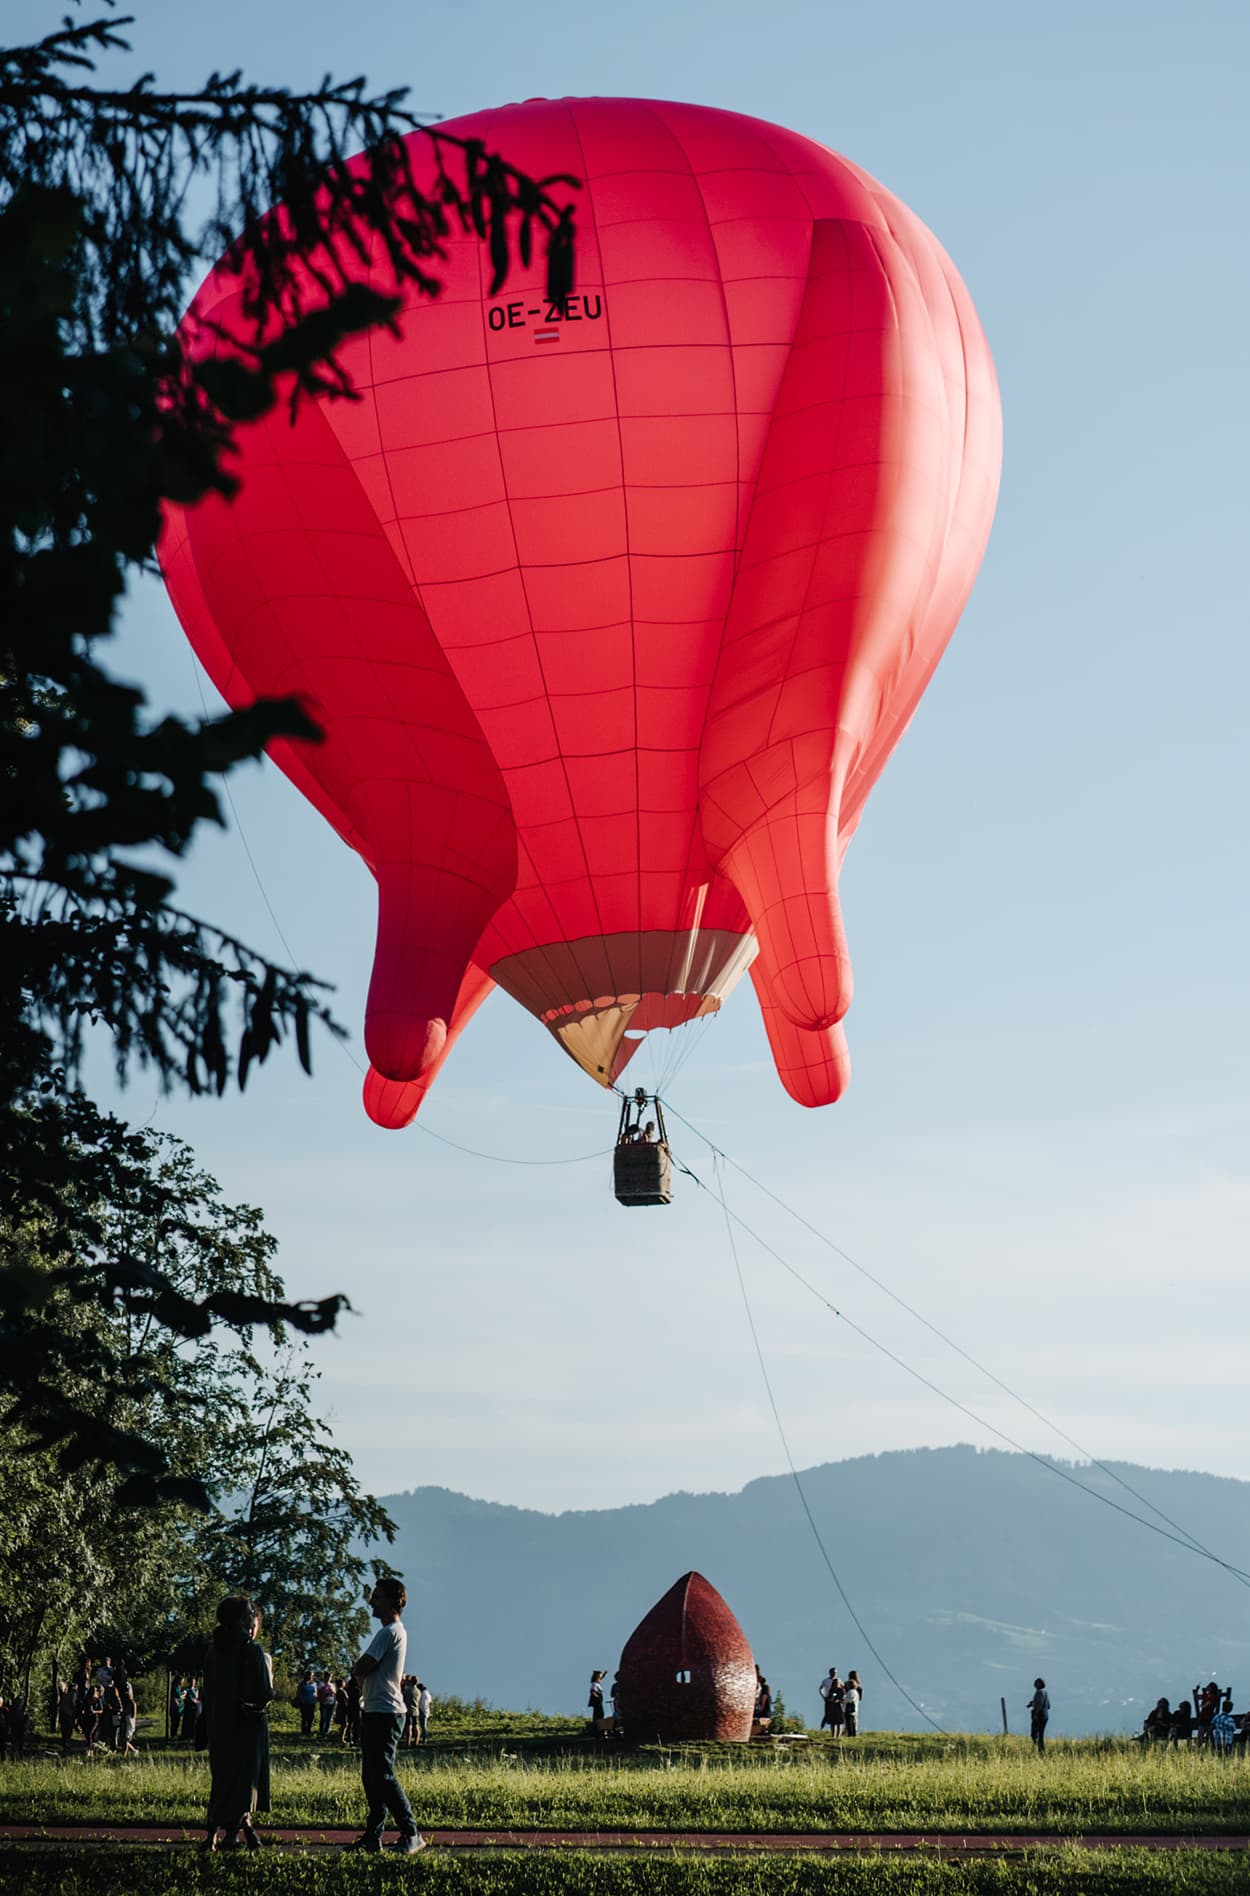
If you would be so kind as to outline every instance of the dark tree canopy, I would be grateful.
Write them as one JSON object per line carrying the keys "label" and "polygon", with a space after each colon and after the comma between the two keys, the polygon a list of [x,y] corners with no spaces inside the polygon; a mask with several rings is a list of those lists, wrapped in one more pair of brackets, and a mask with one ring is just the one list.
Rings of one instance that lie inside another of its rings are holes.
{"label": "dark tree canopy", "polygon": [[[121,19],[66,24],[37,45],[0,50],[0,722],[0,1236],[0,1416],[75,1464],[120,1468],[132,1499],[175,1495],[180,1477],[162,1443],[109,1407],[90,1416],[75,1394],[84,1370],[112,1385],[118,1364],[91,1360],[93,1327],[63,1321],[66,1298],[83,1311],[146,1312],[175,1338],[284,1322],[310,1332],[332,1325],[341,1300],[295,1307],[268,1293],[180,1285],[160,1261],[123,1252],[98,1215],[103,1204],[139,1209],[149,1188],[125,1127],[93,1107],[80,1090],[88,1030],[110,1040],[119,1077],[146,1065],[168,1086],[222,1092],[288,1039],[309,1071],[313,1025],[334,1029],[323,990],[308,972],[283,969],[174,902],[173,867],[202,823],[223,821],[214,780],[279,736],[320,736],[294,700],[191,722],[150,713],[142,692],[112,674],[104,654],[130,574],[153,565],[163,503],[231,492],[230,433],[236,421],[315,394],[353,399],[337,351],[351,334],[395,319],[400,294],[438,294],[442,239],[455,229],[477,230],[501,283],[513,257],[545,245],[552,296],[571,287],[573,179],[531,180],[479,144],[418,123],[398,90],[373,97],[359,79],[300,94],[214,73],[198,93],[163,93],[150,75],[119,91],[98,81],[95,62],[125,46]],[[244,288],[244,323],[225,360],[196,360],[181,348],[175,325],[196,277],[227,248]],[[441,164],[433,196],[414,187],[403,139],[415,130],[433,142]],[[370,246],[383,245],[398,295],[379,295],[361,280]],[[33,1272],[21,1253],[34,1224],[43,1270]],[[197,225],[187,206],[207,185],[212,212]]]}
{"label": "dark tree canopy", "polygon": [[[368,1544],[390,1541],[394,1526],[376,1499],[360,1490],[348,1454],[336,1447],[314,1403],[315,1370],[296,1331],[275,1262],[277,1245],[255,1206],[230,1204],[184,1144],[161,1133],[102,1125],[112,1163],[113,1196],[95,1200],[71,1164],[60,1183],[73,1197],[80,1248],[63,1253],[62,1221],[32,1213],[3,1232],[10,1264],[24,1273],[28,1295],[2,1323],[0,1378],[18,1397],[18,1416],[0,1424],[0,1695],[21,1694],[40,1656],[69,1668],[78,1649],[115,1652],[137,1671],[181,1653],[195,1670],[221,1594],[246,1591],[263,1603],[268,1639],[286,1651],[342,1660],[368,1623],[362,1605]],[[261,1315],[269,1333],[253,1348],[248,1326]]]}

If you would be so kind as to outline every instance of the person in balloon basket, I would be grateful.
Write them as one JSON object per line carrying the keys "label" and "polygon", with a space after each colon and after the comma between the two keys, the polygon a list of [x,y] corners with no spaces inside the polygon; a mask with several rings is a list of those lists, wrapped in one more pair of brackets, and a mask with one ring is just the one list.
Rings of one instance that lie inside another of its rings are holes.
{"label": "person in balloon basket", "polygon": [[1050,1703],[1044,1679],[1040,1678],[1035,1679],[1033,1695],[1027,1704],[1031,1720],[1031,1739],[1039,1754],[1043,1754],[1045,1746],[1045,1733],[1050,1711]]}
{"label": "person in balloon basket", "polygon": [[400,1616],[408,1600],[403,1582],[392,1574],[378,1579],[369,1598],[370,1609],[381,1624],[371,1643],[353,1667],[353,1677],[361,1683],[360,1741],[362,1782],[367,1804],[366,1829],[351,1847],[370,1852],[380,1851],[388,1811],[401,1833],[392,1849],[408,1855],[427,1847],[396,1774],[396,1756],[407,1717],[401,1686],[406,1655],[406,1632]]}

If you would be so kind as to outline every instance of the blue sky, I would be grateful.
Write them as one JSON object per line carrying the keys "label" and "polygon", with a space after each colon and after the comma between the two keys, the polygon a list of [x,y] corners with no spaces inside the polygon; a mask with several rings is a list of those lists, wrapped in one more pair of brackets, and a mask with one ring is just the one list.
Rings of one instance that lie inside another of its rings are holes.
{"label": "blue sky", "polygon": [[[838,1107],[806,1114],[779,1090],[747,987],[701,1033],[671,1095],[694,1123],[1098,1454],[1250,1476],[1244,1429],[1248,1225],[1247,780],[1245,229],[1247,12],[1240,4],[864,5],[672,3],[518,9],[490,0],[175,6],[136,3],[136,57],[171,87],[232,66],[290,86],[360,72],[444,116],[535,94],[617,93],[696,100],[778,120],[835,147],[875,173],[932,225],[971,289],[998,365],[1006,426],[1002,497],[981,580],[918,716],[875,791],[848,860],[843,901],[856,971],[852,1088]],[[295,1293],[348,1289],[360,1313],[320,1350],[324,1398],[367,1483],[382,1491],[437,1481],[491,1498],[554,1509],[644,1500],[674,1488],[732,1488],[783,1465],[717,1208],[687,1180],[669,1212],[623,1212],[610,1199],[607,1159],[538,1169],[470,1159],[417,1130],[383,1135],[364,1120],[352,1064],[326,1045],[311,1084],[282,1059],[224,1103],[160,1102],[138,1081],[126,1109],[190,1140],[231,1194],[264,1205]],[[992,1437],[874,1353],[744,1239],[741,1258],[794,1456],[800,1465],[881,1448]],[[494,1153],[539,1160],[607,1150],[615,1111],[518,1007],[497,994],[461,1042],[422,1115],[431,1132]],[[369,876],[271,767],[235,779],[234,802],[274,912],[297,958],[336,983],[338,1015],[358,1031],[374,924]],[[730,1172],[730,1203],[850,1315],[926,1375],[1032,1448],[1055,1440]],[[274,954],[282,948],[237,834],[205,839],[182,875],[182,899]],[[160,705],[199,708],[191,655],[159,587],[129,600],[118,658]],[[6,16],[14,37],[53,23],[65,8],[22,0]],[[678,1151],[709,1177],[708,1149],[683,1132]]]}

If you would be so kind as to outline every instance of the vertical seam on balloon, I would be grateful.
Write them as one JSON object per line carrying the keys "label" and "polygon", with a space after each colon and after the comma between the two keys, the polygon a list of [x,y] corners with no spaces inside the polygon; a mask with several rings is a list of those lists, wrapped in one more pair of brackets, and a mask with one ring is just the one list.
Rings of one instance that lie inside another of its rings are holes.
{"label": "vertical seam on balloon", "polygon": [[[702,186],[689,156],[674,130],[653,104],[649,109],[680,152],[699,200],[717,273],[725,336],[724,346],[730,370],[735,438],[735,483],[733,576],[725,609],[721,617],[715,664],[705,694],[698,741],[694,748],[695,772],[695,804],[688,838],[684,874],[688,886],[697,841],[706,861],[707,852],[702,833],[699,761],[706,732],[712,698],[745,537],[745,522],[741,521],[742,503],[741,443],[738,410],[736,367],[728,305],[716,242]],[[669,982],[672,978],[672,957],[676,950],[675,942],[670,957]]]}
{"label": "vertical seam on balloon", "polygon": [[[602,936],[603,926],[596,892],[591,876],[580,825],[577,821],[574,801],[566,762],[552,713],[545,669],[535,632],[531,607],[513,521],[511,502],[501,448],[488,335],[486,327],[486,305],[483,290],[483,262],[482,247],[479,243],[477,250],[479,286],[479,319],[482,325],[483,353],[496,450],[515,559],[515,568],[524,601],[536,663],[546,699],[555,747],[555,760],[559,763],[582,857],[585,879]],[[531,946],[546,961],[553,980],[559,986],[559,976],[546,948],[534,938]],[[536,878],[537,886],[542,888],[551,919],[552,932],[560,933],[558,917],[544,884]],[[590,985],[578,959],[575,946],[572,942],[565,942],[576,970],[585,987]],[[528,924],[528,931],[533,936],[533,926]],[[588,994],[586,998],[593,1001],[595,996]],[[527,858],[531,854],[526,844]],[[501,768],[496,757],[496,767]]]}
{"label": "vertical seam on balloon", "polygon": [[[759,483],[768,455],[768,448],[777,413],[777,405],[784,386],[786,371],[792,358],[806,294],[806,287],[800,303],[794,329],[788,347],[786,363],[779,378],[772,411],[760,455],[759,464],[743,531],[742,545],[739,561],[749,539],[752,521],[759,498]],[[720,648],[709,691],[699,749],[699,774],[700,780],[699,801],[700,811],[704,798],[702,779],[702,753],[712,715],[712,711],[725,657],[725,635],[733,608],[733,592],[736,588],[736,580],[725,615]],[[809,281],[818,220],[813,213],[810,230],[807,272]],[[718,859],[717,868],[723,860],[723,855]]]}
{"label": "vertical seam on balloon", "polygon": [[[826,536],[823,531],[811,547],[808,571],[802,600],[794,618],[794,627],[781,677],[783,682],[770,716],[765,749],[775,742],[773,732],[804,616],[808,608],[815,569]],[[827,526],[831,496],[838,465],[838,458],[844,425],[850,353],[849,328],[844,334],[842,384],[837,405],[837,420],[825,482],[821,521]],[[813,283],[819,221],[839,225],[842,244],[846,246],[845,220],[814,220],[808,282],[796,325],[791,361]],[[772,905],[778,908],[796,968],[800,960],[785,903]],[[811,893],[805,886],[801,892],[812,937],[817,939]],[[797,806],[791,811],[796,833],[796,859],[802,863],[801,827]],[[789,741],[792,781],[797,783],[797,766],[793,737]],[[772,828],[773,814],[770,810],[762,827],[766,831]],[[848,295],[854,297],[853,277],[849,277]],[[798,968],[798,981],[806,989],[802,971]]]}
{"label": "vertical seam on balloon", "polygon": [[[637,645],[629,504],[625,478],[624,451],[610,310],[605,273],[603,302],[606,340],[611,374],[620,470],[620,486],[624,527],[630,635],[631,681],[633,704],[634,809],[636,882],[637,991],[642,994],[642,875],[640,736]],[[584,147],[571,101],[565,108],[577,147],[596,248],[602,267],[603,255]]]}
{"label": "vertical seam on balloon", "polygon": [[[814,573],[820,551],[825,543],[831,493],[838,466],[838,457],[844,428],[850,353],[849,328],[844,333],[844,346],[841,390],[837,399],[837,418],[829,465],[826,471],[821,532],[808,548],[809,564],[802,600],[796,614],[785,665],[787,673],[799,638],[799,628],[810,599]],[[771,745],[781,697],[780,691],[770,717],[765,748]],[[809,260],[808,291],[812,284],[811,272],[815,258],[818,221],[813,220],[812,256]],[[846,244],[846,220],[818,220],[838,225],[844,248]],[[807,300],[806,292],[796,325],[796,340]],[[791,361],[796,343],[791,344]],[[852,286],[848,293],[854,295]]]}
{"label": "vertical seam on balloon", "polygon": [[[912,608],[917,632],[922,627],[939,589],[942,566],[956,512],[966,450],[968,415],[968,368],[962,326],[951,286],[939,259],[935,259],[943,287],[950,302],[960,346],[963,375],[963,440],[958,476],[952,480],[945,515],[933,553],[933,575],[922,607],[919,592]],[[936,357],[940,365],[941,351],[928,300],[916,266],[889,220],[888,210],[883,209],[886,231],[896,255],[911,274],[921,301]],[[885,721],[893,733],[870,780],[882,769],[901,733],[903,720],[897,714]],[[869,229],[869,236],[889,285],[889,274],[881,243],[881,234]],[[855,778],[863,779],[865,758],[875,758],[882,747],[869,744],[857,762]],[[944,374],[941,379],[947,420],[947,447],[949,451],[950,404]],[[895,317],[901,337],[902,327]]]}

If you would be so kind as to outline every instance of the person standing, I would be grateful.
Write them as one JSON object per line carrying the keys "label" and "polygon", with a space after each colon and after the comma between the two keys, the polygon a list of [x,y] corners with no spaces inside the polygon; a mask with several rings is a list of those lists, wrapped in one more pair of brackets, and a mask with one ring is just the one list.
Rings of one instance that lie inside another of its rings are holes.
{"label": "person standing", "polygon": [[251,1820],[256,1808],[268,1809],[268,1745],[267,1708],[274,1694],[269,1659],[255,1641],[260,1618],[249,1599],[232,1595],[220,1603],[213,1638],[205,1656],[200,1696],[206,1724],[210,1770],[210,1792],[206,1814],[205,1851],[216,1851],[221,1837],[227,1847],[236,1847],[241,1837],[250,1850],[258,1847],[260,1840]]}
{"label": "person standing", "polygon": [[301,1719],[300,1736],[305,1737],[311,1736],[318,1700],[318,1692],[313,1670],[309,1667],[304,1673],[296,1688],[295,1701]]}
{"label": "person standing", "polygon": [[342,1738],[345,1744],[356,1745],[359,1741],[362,1686],[359,1678],[352,1673],[346,1682],[343,1696],[345,1708]]}
{"label": "person standing", "polygon": [[117,1745],[117,1735],[121,1712],[121,1698],[115,1678],[110,1668],[107,1682],[103,1687],[99,1741],[105,1750],[115,1750]]}
{"label": "person standing", "polygon": [[834,1693],[841,1690],[841,1685],[835,1665],[831,1664],[827,1673],[820,1683],[819,1692],[822,1702],[822,1717],[820,1723],[821,1730],[831,1725],[831,1698]]}
{"label": "person standing", "polygon": [[57,1705],[57,1722],[60,1734],[62,1752],[69,1752],[78,1715],[78,1697],[77,1688],[73,1680],[63,1681],[59,1689]]}
{"label": "person standing", "polygon": [[606,1675],[603,1670],[596,1669],[592,1671],[587,1704],[593,1733],[597,1737],[602,1736],[604,1724],[604,1692],[603,1681]]}
{"label": "person standing", "polygon": [[863,1694],[857,1670],[852,1669],[848,1674],[843,1690],[844,1729],[846,1737],[854,1737],[858,1735],[859,1727],[859,1712]]}
{"label": "person standing", "polygon": [[94,1757],[95,1743],[100,1723],[102,1708],[102,1689],[93,1685],[88,1685],[79,1715],[79,1725],[85,1739],[85,1755],[89,1758]]}
{"label": "person standing", "polygon": [[401,1693],[405,1708],[405,1721],[402,1742],[405,1747],[410,1748],[417,1742],[417,1680],[415,1675],[405,1675],[401,1682]]}
{"label": "person standing", "polygon": [[417,1679],[417,1708],[418,1744],[424,1744],[427,1740],[428,1720],[432,1704],[432,1695],[425,1683]]}
{"label": "person standing", "polygon": [[119,1715],[117,1728],[116,1751],[123,1756],[137,1756],[138,1751],[134,1741],[137,1729],[137,1703],[133,1685],[127,1676],[123,1675],[116,1685],[119,1698]]}
{"label": "person standing", "polygon": [[323,1740],[327,1738],[333,1724],[336,1700],[336,1690],[331,1672],[326,1669],[317,1689],[317,1701],[319,1709],[319,1737]]}
{"label": "person standing", "polygon": [[1039,1754],[1043,1754],[1045,1746],[1045,1734],[1050,1708],[1050,1703],[1044,1679],[1036,1678],[1034,1684],[1034,1692],[1027,1704],[1031,1720],[1031,1738]]}
{"label": "person standing", "polygon": [[361,1682],[360,1742],[362,1783],[367,1805],[365,1830],[350,1848],[379,1853],[388,1810],[401,1834],[392,1848],[400,1854],[414,1854],[427,1844],[417,1826],[408,1799],[396,1775],[396,1757],[406,1717],[401,1688],[406,1654],[406,1632],[400,1617],[408,1599],[402,1580],[392,1575],[379,1578],[368,1600],[372,1614],[380,1621],[379,1630],[353,1668],[353,1677]]}

